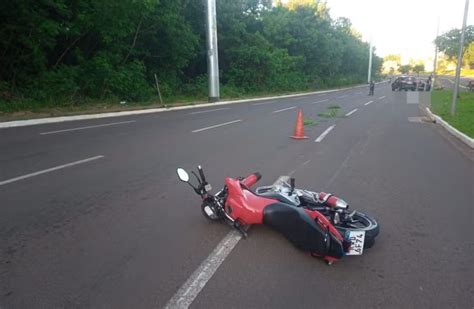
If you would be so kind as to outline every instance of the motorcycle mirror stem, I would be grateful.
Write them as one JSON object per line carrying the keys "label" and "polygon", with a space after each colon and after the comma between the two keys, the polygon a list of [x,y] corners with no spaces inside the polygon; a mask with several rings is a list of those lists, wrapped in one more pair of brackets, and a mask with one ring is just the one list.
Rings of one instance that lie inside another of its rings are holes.
{"label": "motorcycle mirror stem", "polygon": [[290,195],[294,192],[295,186],[295,178],[290,178],[290,186],[291,188]]}
{"label": "motorcycle mirror stem", "polygon": [[198,182],[198,184],[201,184],[202,182],[195,172],[193,170],[192,173],[194,175]]}
{"label": "motorcycle mirror stem", "polygon": [[[193,188],[193,189],[197,194],[201,195],[200,190],[192,185],[189,181],[189,174],[182,168],[178,168],[176,171],[178,175],[178,177],[181,181],[186,183]],[[195,175],[195,174],[193,171],[192,173]],[[200,182],[198,178],[199,184]]]}

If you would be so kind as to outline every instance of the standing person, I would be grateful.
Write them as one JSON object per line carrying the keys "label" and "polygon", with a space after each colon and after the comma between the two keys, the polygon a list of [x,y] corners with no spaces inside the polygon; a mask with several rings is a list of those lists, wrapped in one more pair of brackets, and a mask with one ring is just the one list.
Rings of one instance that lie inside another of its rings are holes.
{"label": "standing person", "polygon": [[369,96],[373,96],[374,94],[374,89],[375,85],[374,81],[371,81],[369,85]]}

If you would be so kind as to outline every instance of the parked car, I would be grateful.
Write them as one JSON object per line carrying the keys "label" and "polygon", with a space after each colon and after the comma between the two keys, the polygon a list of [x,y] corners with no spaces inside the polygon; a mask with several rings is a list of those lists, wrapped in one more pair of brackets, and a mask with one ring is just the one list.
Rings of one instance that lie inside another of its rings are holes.
{"label": "parked car", "polygon": [[399,90],[399,91],[404,90],[406,91],[409,90],[415,91],[417,88],[417,82],[415,77],[409,76],[399,76],[392,84],[392,91]]}

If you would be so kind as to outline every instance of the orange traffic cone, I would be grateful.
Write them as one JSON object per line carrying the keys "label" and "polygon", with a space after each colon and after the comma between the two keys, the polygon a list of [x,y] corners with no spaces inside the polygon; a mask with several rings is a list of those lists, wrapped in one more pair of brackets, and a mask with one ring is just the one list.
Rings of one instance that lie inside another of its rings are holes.
{"label": "orange traffic cone", "polygon": [[304,135],[304,129],[303,114],[302,109],[299,109],[297,116],[294,134],[291,138],[296,139],[307,139],[308,137]]}

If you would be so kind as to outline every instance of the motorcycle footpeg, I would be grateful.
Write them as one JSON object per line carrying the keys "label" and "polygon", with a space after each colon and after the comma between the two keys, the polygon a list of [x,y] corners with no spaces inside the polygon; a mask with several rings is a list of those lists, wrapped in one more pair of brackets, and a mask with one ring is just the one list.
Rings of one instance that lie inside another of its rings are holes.
{"label": "motorcycle footpeg", "polygon": [[236,228],[241,234],[243,238],[248,238],[248,234],[247,234],[246,230],[243,225],[242,225],[237,221],[235,221],[234,224],[234,228]]}

